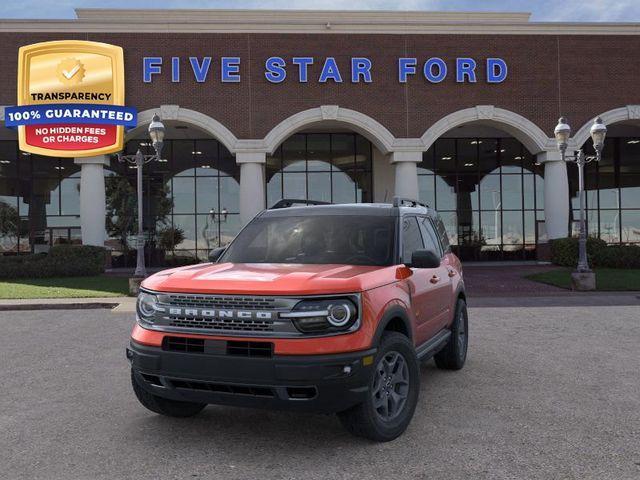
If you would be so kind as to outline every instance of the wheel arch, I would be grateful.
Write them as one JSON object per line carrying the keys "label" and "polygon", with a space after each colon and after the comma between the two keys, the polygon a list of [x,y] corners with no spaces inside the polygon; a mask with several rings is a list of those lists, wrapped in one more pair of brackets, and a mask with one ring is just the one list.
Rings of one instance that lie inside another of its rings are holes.
{"label": "wheel arch", "polygon": [[372,346],[378,346],[385,331],[395,331],[404,335],[413,343],[413,331],[409,315],[405,308],[398,305],[393,305],[386,310],[378,324],[372,343]]}

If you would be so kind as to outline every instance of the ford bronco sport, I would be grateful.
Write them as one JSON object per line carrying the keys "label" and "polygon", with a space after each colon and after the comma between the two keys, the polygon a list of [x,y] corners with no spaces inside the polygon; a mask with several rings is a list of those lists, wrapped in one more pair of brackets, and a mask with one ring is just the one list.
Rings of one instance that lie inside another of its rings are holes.
{"label": "ford bronco sport", "polygon": [[351,433],[379,441],[393,440],[406,429],[415,411],[420,387],[419,361],[434,357],[438,368],[456,370],[463,367],[467,354],[468,322],[461,265],[450,249],[444,225],[435,211],[415,201],[394,198],[393,204],[308,205],[296,206],[296,201],[284,201],[254,217],[226,249],[213,250],[210,263],[161,271],[143,281],[137,303],[137,320],[126,355],[130,361],[133,390],[143,406],[156,413],[178,417],[194,416],[208,404],[276,408],[336,414]]}

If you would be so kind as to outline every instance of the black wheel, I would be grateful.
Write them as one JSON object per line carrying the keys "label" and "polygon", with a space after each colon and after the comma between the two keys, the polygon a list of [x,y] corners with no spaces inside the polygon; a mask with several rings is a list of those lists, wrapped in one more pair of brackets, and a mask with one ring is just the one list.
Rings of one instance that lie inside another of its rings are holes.
{"label": "black wheel", "polygon": [[456,305],[455,314],[451,330],[452,334],[446,346],[434,356],[436,366],[441,369],[458,370],[464,366],[466,360],[468,344],[468,315],[465,300],[459,299]]}
{"label": "black wheel", "polygon": [[143,389],[139,384],[133,370],[131,370],[131,380],[134,392],[141,404],[152,412],[167,416],[176,417],[190,417],[195,415],[205,408],[206,404],[201,403],[185,402],[166,399],[152,394]]}
{"label": "black wheel", "polygon": [[346,429],[355,435],[382,442],[393,440],[405,431],[413,416],[418,399],[420,378],[418,362],[414,347],[406,336],[395,332],[388,332],[383,335],[374,363],[375,367],[370,382],[370,391],[365,402],[337,415]]}

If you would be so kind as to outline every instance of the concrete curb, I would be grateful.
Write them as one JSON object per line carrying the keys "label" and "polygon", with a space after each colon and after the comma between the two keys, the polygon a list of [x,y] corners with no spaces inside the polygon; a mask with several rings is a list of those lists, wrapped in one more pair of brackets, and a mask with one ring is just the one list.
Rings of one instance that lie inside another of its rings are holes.
{"label": "concrete curb", "polygon": [[80,302],[76,303],[52,303],[48,304],[44,303],[25,304],[0,304],[0,311],[18,311],[41,310],[69,310],[92,309],[112,309],[118,306],[119,302],[89,302],[85,303]]}

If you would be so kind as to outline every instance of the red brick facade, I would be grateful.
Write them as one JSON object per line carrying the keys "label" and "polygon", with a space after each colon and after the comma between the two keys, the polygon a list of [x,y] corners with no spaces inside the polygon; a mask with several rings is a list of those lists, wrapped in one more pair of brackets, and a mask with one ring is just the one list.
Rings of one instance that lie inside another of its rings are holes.
{"label": "red brick facade", "polygon": [[[84,33],[67,34],[59,33],[0,33],[0,55],[4,62],[0,75],[0,104],[15,105],[18,48],[23,45],[49,40],[74,39],[101,41],[122,46],[125,54],[127,104],[142,110],[165,104],[175,104],[204,113],[218,120],[240,138],[262,138],[283,119],[305,109],[330,104],[352,109],[370,116],[386,127],[396,137],[420,137],[430,125],[451,112],[477,105],[490,104],[515,112],[534,122],[550,136],[560,114],[566,115],[576,129],[598,113],[631,104],[640,104],[640,36],[536,35],[476,35],[270,34],[247,33],[215,34],[126,34]],[[294,56],[313,56],[316,62],[309,70],[309,83],[298,83],[297,70],[289,68],[287,80],[279,84],[269,83],[264,76],[264,61],[273,54],[289,60]],[[434,55],[443,58],[449,66],[449,75],[441,84],[430,84],[420,74],[420,64]],[[348,76],[349,59],[354,56],[369,57],[373,63],[373,82],[352,84]],[[478,83],[457,84],[453,70],[455,57],[474,57],[478,62]],[[501,84],[487,84],[482,66],[487,57],[504,57],[509,67],[509,77]],[[241,83],[220,83],[220,56],[241,56]],[[336,57],[344,78],[341,84],[316,82],[322,63],[327,56]],[[146,84],[142,80],[142,60],[144,56],[164,56],[163,74]],[[213,57],[207,81],[203,84],[195,81],[188,62],[188,56]],[[405,84],[398,83],[397,62],[398,57],[418,57],[418,73]],[[173,55],[182,58],[181,83],[171,83],[170,59]]]}

